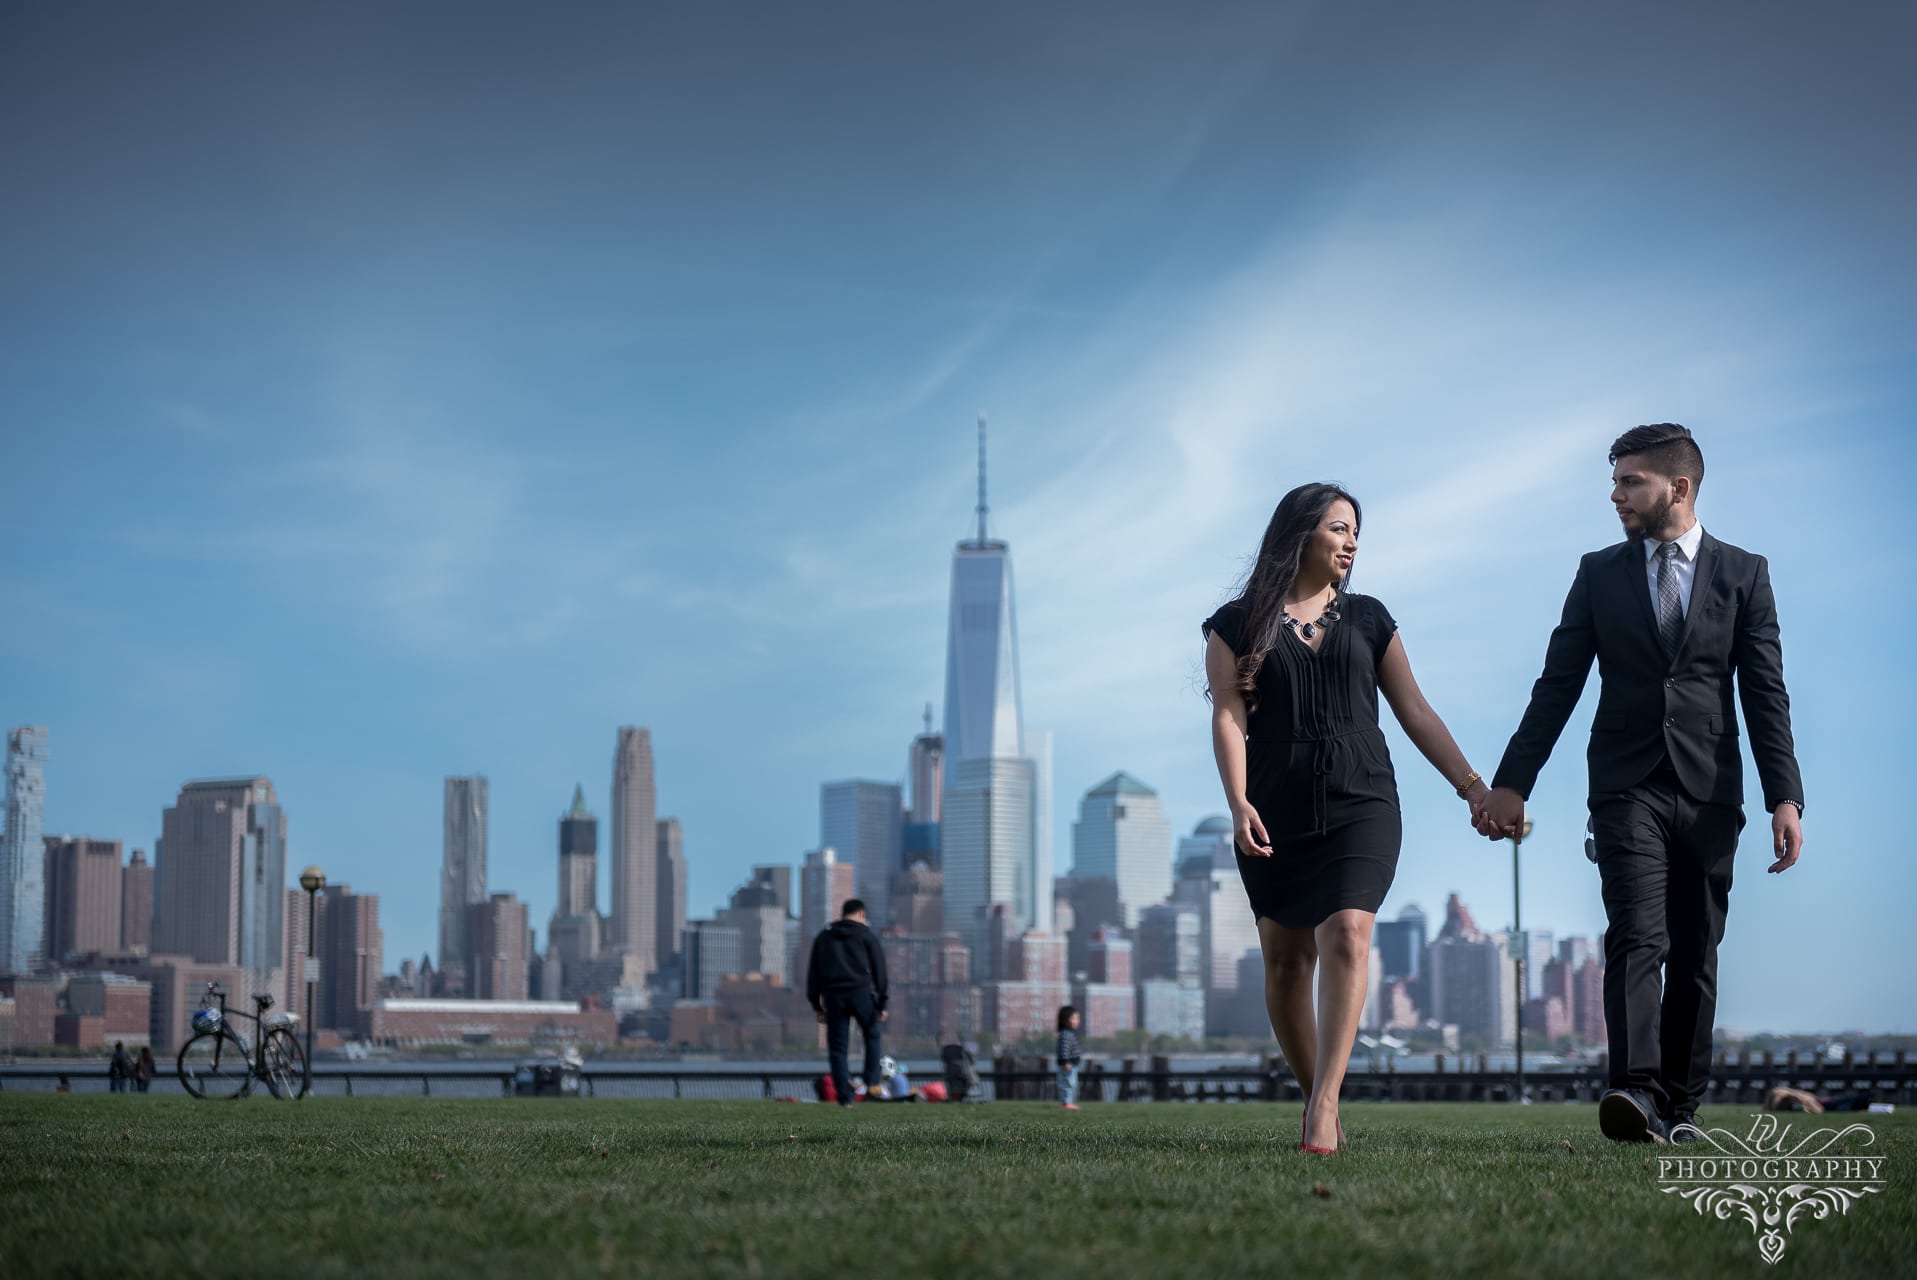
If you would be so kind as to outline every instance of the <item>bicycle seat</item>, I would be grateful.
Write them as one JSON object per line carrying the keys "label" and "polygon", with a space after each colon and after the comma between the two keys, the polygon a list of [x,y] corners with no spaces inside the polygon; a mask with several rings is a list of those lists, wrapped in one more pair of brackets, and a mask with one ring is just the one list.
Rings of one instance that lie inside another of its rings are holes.
{"label": "bicycle seat", "polygon": [[261,1011],[271,1008],[275,1002],[274,998],[271,994],[265,993],[255,994],[253,998],[257,1008]]}

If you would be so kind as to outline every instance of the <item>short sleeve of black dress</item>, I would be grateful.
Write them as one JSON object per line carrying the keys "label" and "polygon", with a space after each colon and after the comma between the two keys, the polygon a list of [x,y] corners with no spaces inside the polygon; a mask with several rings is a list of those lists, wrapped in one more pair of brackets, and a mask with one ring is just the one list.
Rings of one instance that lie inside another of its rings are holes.
{"label": "short sleeve of black dress", "polygon": [[1241,640],[1248,612],[1247,607],[1242,600],[1235,600],[1220,607],[1201,626],[1202,633],[1208,639],[1213,634],[1217,634],[1235,654],[1241,654]]}
{"label": "short sleeve of black dress", "polygon": [[1372,597],[1360,597],[1364,604],[1364,623],[1373,652],[1375,663],[1380,665],[1391,640],[1398,628],[1398,624],[1383,603]]}

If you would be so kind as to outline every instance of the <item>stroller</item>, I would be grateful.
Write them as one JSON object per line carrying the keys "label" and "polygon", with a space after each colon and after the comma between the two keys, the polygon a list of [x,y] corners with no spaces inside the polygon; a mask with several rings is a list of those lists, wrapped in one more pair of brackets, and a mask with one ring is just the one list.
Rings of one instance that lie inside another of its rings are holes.
{"label": "stroller", "polygon": [[956,1102],[985,1101],[979,1091],[980,1079],[972,1052],[959,1042],[943,1045],[941,1052],[944,1082],[950,1100]]}

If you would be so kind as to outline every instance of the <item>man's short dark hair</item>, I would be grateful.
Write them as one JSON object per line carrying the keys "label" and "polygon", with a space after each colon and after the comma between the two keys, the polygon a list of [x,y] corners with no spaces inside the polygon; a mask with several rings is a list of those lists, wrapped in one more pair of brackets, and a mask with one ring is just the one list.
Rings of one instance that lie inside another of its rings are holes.
{"label": "man's short dark hair", "polygon": [[1704,474],[1704,460],[1691,432],[1675,422],[1636,426],[1618,438],[1611,447],[1609,461],[1614,464],[1624,457],[1639,457],[1646,468],[1666,478],[1685,476],[1691,480],[1693,492],[1700,487]]}
{"label": "man's short dark hair", "polygon": [[853,898],[845,901],[842,910],[842,918],[848,918],[866,913],[866,905],[861,899]]}

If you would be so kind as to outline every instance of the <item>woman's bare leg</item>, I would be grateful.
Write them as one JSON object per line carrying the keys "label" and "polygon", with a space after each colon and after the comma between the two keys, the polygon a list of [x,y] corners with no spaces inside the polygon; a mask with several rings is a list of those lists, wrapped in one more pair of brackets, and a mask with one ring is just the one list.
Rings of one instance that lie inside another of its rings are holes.
{"label": "woman's bare leg", "polygon": [[1312,930],[1286,928],[1265,917],[1257,920],[1264,965],[1266,1005],[1270,1022],[1283,1054],[1307,1099],[1311,1096],[1319,1050],[1312,1006],[1312,975],[1318,956],[1318,943]]}
{"label": "woman's bare leg", "polygon": [[1358,910],[1337,911],[1315,929],[1315,938],[1321,962],[1318,984],[1318,1012],[1315,1075],[1319,1087],[1314,1090],[1307,1116],[1306,1143],[1322,1147],[1337,1147],[1338,1101],[1367,990],[1369,950],[1374,914]]}

